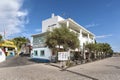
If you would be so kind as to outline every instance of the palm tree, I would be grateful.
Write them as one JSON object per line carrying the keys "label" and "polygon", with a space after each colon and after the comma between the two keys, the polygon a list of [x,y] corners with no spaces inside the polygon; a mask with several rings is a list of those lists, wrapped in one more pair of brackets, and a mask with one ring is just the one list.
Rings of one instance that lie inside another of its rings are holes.
{"label": "palm tree", "polygon": [[28,40],[30,39],[23,37],[17,37],[12,40],[15,44],[17,46],[18,52],[20,50],[22,45],[30,41]]}

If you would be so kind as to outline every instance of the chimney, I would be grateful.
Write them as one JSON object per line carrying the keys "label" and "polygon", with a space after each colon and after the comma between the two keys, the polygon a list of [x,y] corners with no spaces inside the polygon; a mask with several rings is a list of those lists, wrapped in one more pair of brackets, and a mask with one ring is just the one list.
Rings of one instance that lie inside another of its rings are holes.
{"label": "chimney", "polygon": [[51,18],[54,18],[55,15],[56,14],[52,13]]}

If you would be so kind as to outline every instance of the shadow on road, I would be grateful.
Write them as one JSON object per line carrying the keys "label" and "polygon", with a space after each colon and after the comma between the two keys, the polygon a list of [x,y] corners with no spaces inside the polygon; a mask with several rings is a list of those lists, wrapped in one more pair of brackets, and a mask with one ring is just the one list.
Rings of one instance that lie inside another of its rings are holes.
{"label": "shadow on road", "polygon": [[17,57],[13,57],[9,59],[8,59],[5,61],[1,63],[0,64],[0,68],[9,67],[23,66],[26,65],[35,64],[35,62],[30,61],[28,57],[24,57],[16,56]]}
{"label": "shadow on road", "polygon": [[46,63],[45,65],[49,65],[54,67],[61,68],[60,66],[50,63]]}
{"label": "shadow on road", "polygon": [[113,67],[117,69],[120,69],[120,66],[110,65],[105,65],[108,67]]}
{"label": "shadow on road", "polygon": [[76,72],[68,70],[60,70],[62,71],[66,71],[77,75],[82,76],[86,78],[88,78],[94,80],[100,80],[96,78],[94,78],[92,77],[87,75]]}
{"label": "shadow on road", "polygon": [[61,69],[62,68],[60,66],[53,64],[49,63],[45,64],[48,65],[59,68],[60,69],[62,70],[59,71],[66,71],[77,75],[82,76],[86,78],[88,78],[94,80],[98,80],[100,79],[94,78],[92,77],[87,75],[76,72],[68,70],[67,69],[67,68]]}

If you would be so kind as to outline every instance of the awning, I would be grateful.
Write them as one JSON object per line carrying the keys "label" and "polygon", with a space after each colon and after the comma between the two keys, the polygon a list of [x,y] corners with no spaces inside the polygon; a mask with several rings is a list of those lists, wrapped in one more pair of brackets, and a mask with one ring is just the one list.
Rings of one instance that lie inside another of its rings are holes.
{"label": "awning", "polygon": [[14,43],[15,42],[9,41],[4,41],[0,43],[0,47],[7,47],[16,48],[16,47]]}

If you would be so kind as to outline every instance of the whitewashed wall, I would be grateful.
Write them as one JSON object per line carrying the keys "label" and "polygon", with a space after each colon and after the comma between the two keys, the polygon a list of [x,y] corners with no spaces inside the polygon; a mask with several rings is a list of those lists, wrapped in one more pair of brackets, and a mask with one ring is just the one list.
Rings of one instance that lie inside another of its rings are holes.
{"label": "whitewashed wall", "polygon": [[[37,58],[50,60],[52,55],[52,52],[49,48],[45,47],[47,48],[34,48],[31,53],[31,58]],[[43,56],[39,55],[42,53],[39,51],[44,50],[45,55]],[[37,50],[38,51],[38,55],[36,56],[34,55],[34,51]]]}
{"label": "whitewashed wall", "polygon": [[48,28],[52,28],[59,27],[59,23],[58,22],[65,19],[61,18],[63,17],[57,16],[53,16],[55,17],[47,19],[43,21],[42,22],[42,33],[46,32],[48,29]]}

